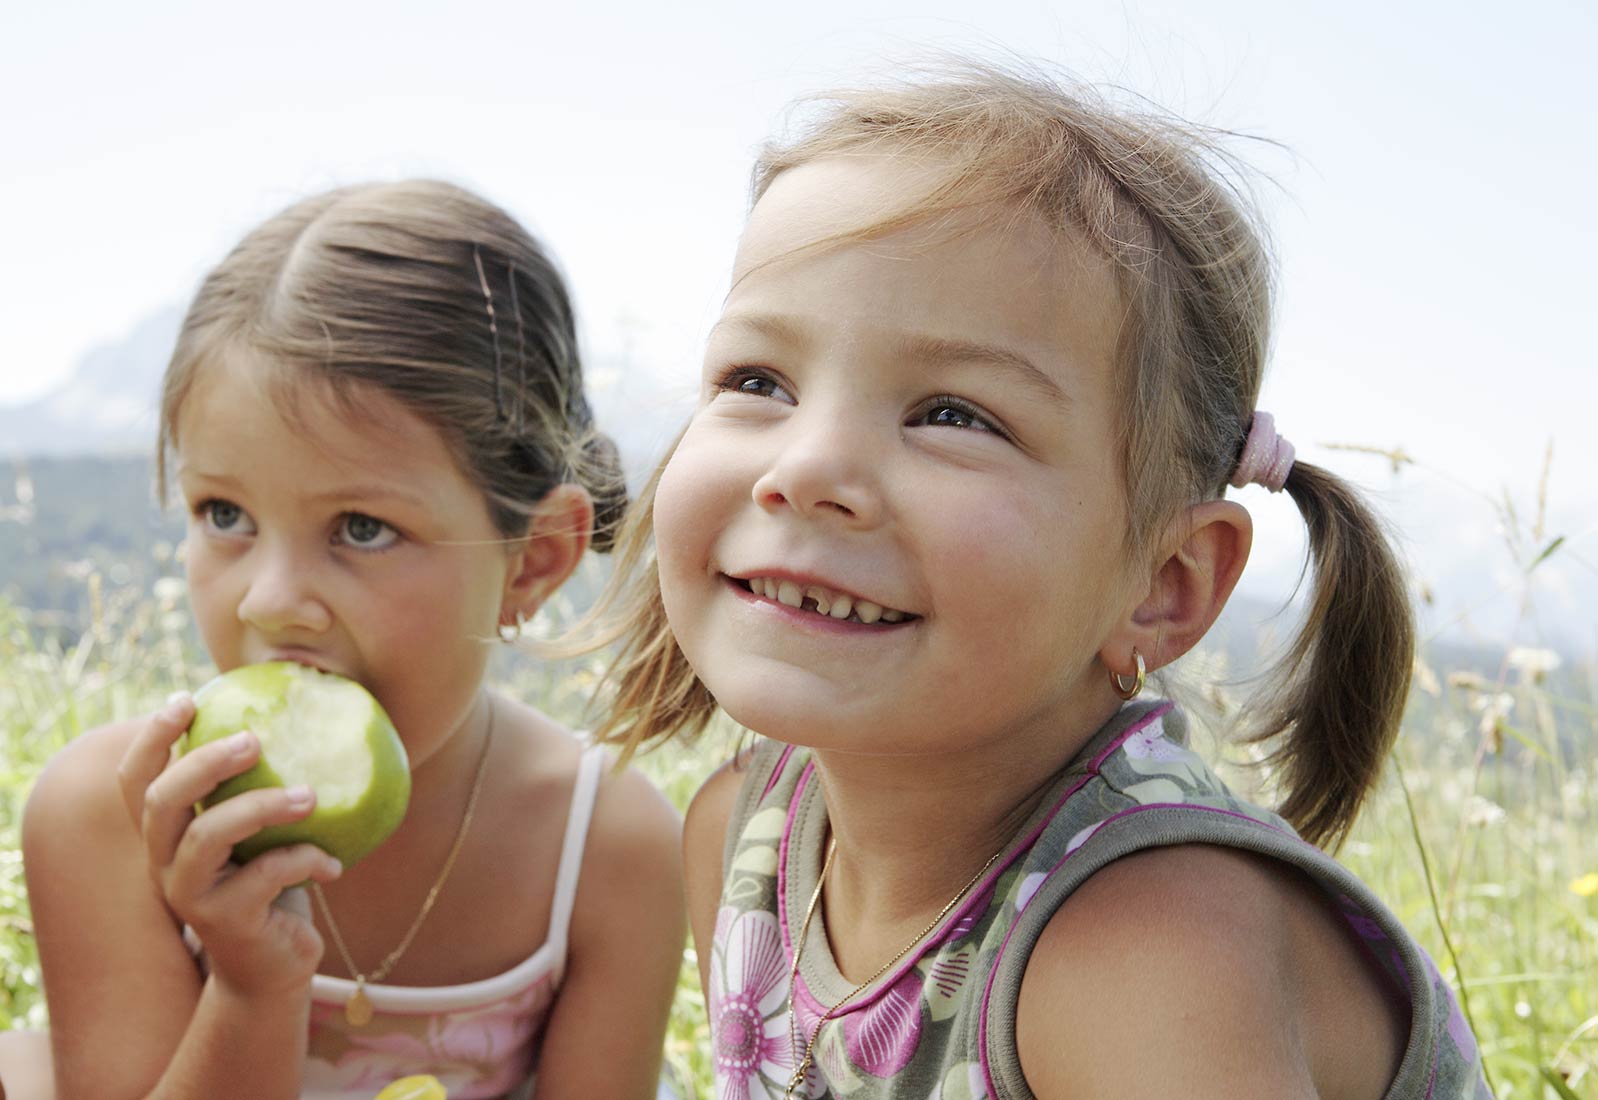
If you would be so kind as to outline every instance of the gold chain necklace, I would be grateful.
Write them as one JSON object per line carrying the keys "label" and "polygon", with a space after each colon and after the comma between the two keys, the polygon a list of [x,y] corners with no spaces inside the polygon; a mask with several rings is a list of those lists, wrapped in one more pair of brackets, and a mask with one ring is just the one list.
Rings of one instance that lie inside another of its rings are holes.
{"label": "gold chain necklace", "polygon": [[[1003,852],[1002,847],[992,855],[982,867],[939,912],[926,927],[869,977],[852,989],[823,1013],[812,1031],[784,1092],[784,1100],[793,1100],[797,1090],[804,1084],[813,1063],[814,1050],[823,1027],[844,1005],[882,976],[931,933],[987,872]],[[790,1035],[790,1057],[796,1056],[799,1036],[794,1004],[797,974],[811,921],[821,896],[824,883],[836,852],[836,838],[832,836],[816,886],[810,898],[795,947],[789,982],[788,1022]]]}
{"label": "gold chain necklace", "polygon": [[418,914],[397,946],[369,973],[360,972],[345,944],[319,883],[311,882],[311,890],[322,914],[328,930],[347,970],[354,977],[356,989],[345,1004],[344,1014],[348,1024],[362,1028],[372,1020],[373,1008],[364,988],[368,982],[375,984],[383,981],[407,950],[433,907],[462,849],[484,781],[489,751],[494,731],[495,708],[491,696],[488,701],[488,721],[475,775],[461,823],[436,880],[429,890]]}

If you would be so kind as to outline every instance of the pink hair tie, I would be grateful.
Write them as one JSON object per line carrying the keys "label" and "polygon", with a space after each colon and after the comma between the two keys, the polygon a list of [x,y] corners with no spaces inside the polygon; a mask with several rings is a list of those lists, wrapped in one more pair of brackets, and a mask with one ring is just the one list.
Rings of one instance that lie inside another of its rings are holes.
{"label": "pink hair tie", "polygon": [[1260,485],[1272,492],[1278,492],[1283,488],[1295,456],[1295,450],[1292,444],[1275,432],[1273,415],[1262,411],[1256,411],[1236,469],[1230,481],[1232,487],[1241,488],[1251,483]]}

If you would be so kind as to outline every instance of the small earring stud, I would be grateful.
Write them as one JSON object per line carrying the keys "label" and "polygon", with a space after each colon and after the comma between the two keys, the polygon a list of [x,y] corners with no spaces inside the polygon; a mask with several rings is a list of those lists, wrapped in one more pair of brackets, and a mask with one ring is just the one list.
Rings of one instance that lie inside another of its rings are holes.
{"label": "small earring stud", "polygon": [[507,622],[502,620],[497,625],[497,630],[500,640],[507,644],[513,644],[521,639],[525,622],[525,617],[522,613],[517,612],[513,621]]}

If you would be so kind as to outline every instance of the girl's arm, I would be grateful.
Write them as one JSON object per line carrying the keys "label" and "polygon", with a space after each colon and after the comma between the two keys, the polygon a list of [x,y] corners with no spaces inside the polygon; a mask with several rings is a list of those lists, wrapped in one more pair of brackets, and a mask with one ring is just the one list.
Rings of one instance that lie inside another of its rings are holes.
{"label": "girl's arm", "polygon": [[[193,802],[224,778],[248,768],[259,749],[252,741],[242,754],[200,751],[167,766],[170,749],[193,715],[185,701],[151,717],[95,731],[72,743],[44,770],[28,802],[23,829],[26,870],[50,1016],[58,1100],[134,1100],[138,1098],[297,1098],[306,1032],[307,989],[320,955],[320,940],[306,917],[273,903],[286,887],[310,877],[330,878],[327,856],[308,846],[280,850],[239,869],[226,863],[233,841],[269,823],[304,816],[277,792],[254,792],[207,813],[203,826],[194,826]],[[196,927],[211,960],[211,977],[203,977],[180,935],[184,922]]]}
{"label": "girl's arm", "polygon": [[708,1002],[711,948],[723,882],[722,860],[727,831],[746,772],[738,762],[729,762],[716,770],[703,784],[691,802],[684,822],[683,851],[688,909],[702,990]]}
{"label": "girl's arm", "polygon": [[587,842],[570,929],[567,970],[544,1039],[538,1074],[539,1100],[651,1100],[657,1094],[664,1035],[683,956],[685,926],[680,847],[681,824],[674,809],[644,777],[632,771],[602,781]]}
{"label": "girl's arm", "polygon": [[1030,957],[1018,1000],[1016,1041],[1024,1074],[1039,1099],[1153,1100],[1176,1095],[1203,1100],[1309,1100],[1316,1097],[1381,1096],[1398,1066],[1406,1026],[1385,999],[1365,960],[1315,887],[1264,858],[1198,844],[1145,851],[1110,864],[1079,888],[1052,918]]}

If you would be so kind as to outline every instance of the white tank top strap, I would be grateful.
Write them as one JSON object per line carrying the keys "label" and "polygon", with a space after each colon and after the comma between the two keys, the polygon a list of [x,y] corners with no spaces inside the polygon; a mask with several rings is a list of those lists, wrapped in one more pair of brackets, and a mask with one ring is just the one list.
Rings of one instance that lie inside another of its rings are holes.
{"label": "white tank top strap", "polygon": [[569,926],[582,866],[584,851],[600,779],[607,764],[607,754],[602,746],[590,746],[583,751],[577,770],[555,882],[547,939],[555,957],[554,979],[557,986],[563,976],[567,952]]}

